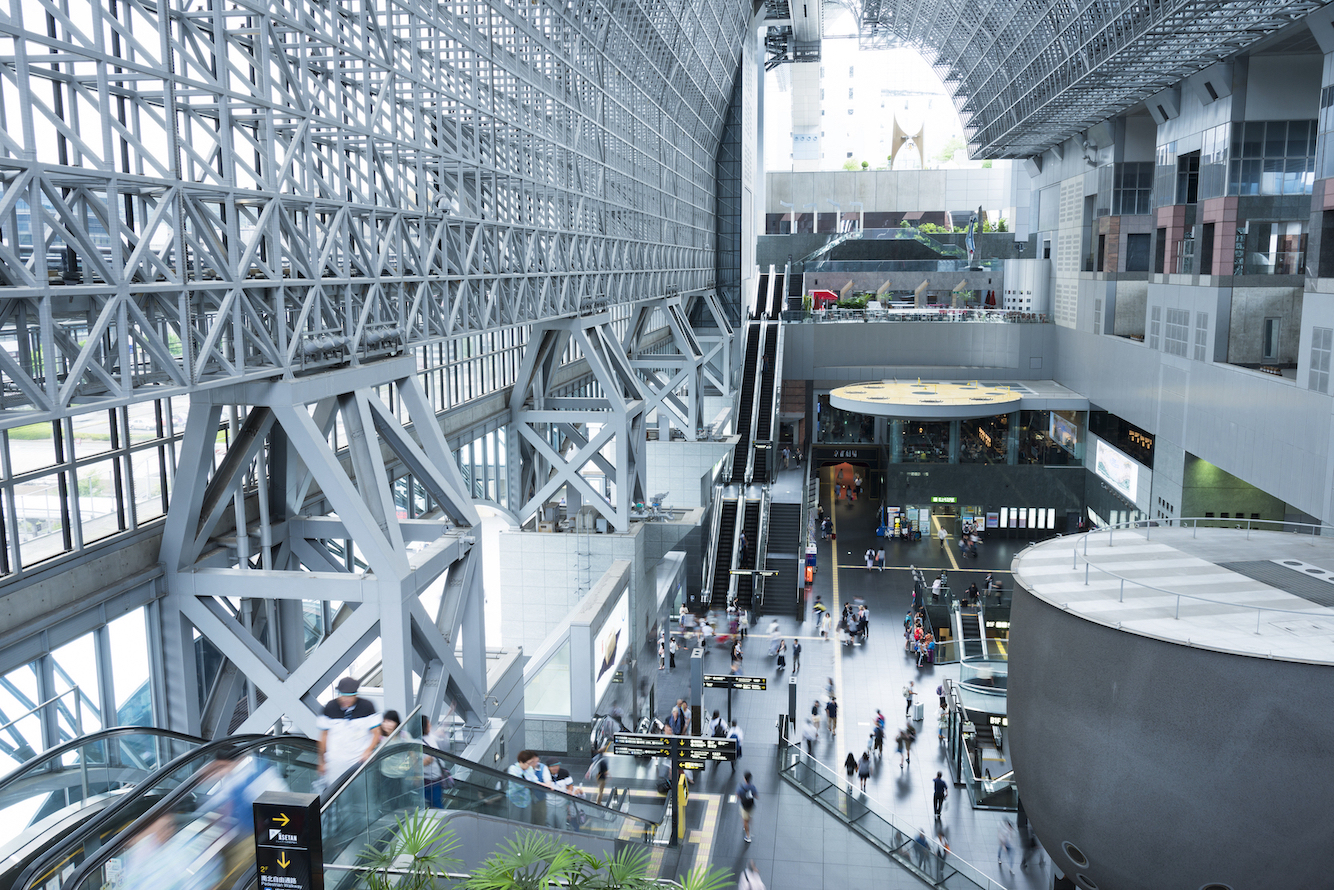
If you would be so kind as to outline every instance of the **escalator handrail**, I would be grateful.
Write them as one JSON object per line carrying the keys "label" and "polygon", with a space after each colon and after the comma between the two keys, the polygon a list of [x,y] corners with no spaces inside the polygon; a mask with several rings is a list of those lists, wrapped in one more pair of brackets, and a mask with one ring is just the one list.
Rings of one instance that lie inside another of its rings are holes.
{"label": "escalator handrail", "polygon": [[746,445],[746,468],[744,474],[743,481],[748,484],[752,481],[754,469],[754,446],[757,439],[757,424],[761,389],[764,375],[763,367],[765,354],[764,349],[764,342],[767,338],[767,326],[771,323],[757,322],[759,328],[760,344],[756,359],[757,366],[751,389],[751,406],[748,434],[748,441]]}
{"label": "escalator handrail", "polygon": [[[89,875],[104,865],[110,859],[119,854],[127,841],[138,836],[144,828],[152,824],[164,813],[172,810],[178,801],[192,791],[206,776],[197,774],[188,779],[148,810],[141,815],[80,865],[62,884],[62,890],[78,890]],[[315,741],[306,736],[294,734],[260,736],[235,748],[236,754],[241,755],[267,745],[292,745],[299,747],[306,745],[315,751]]]}
{"label": "escalator handrail", "polygon": [[703,567],[703,574],[701,590],[707,590],[711,600],[713,585],[713,579],[716,568],[717,549],[719,545],[718,537],[720,530],[723,496],[723,487],[717,484],[714,489],[714,494],[709,534],[709,547]]}
{"label": "escalator handrail", "polygon": [[[489,779],[508,782],[515,782],[528,786],[533,791],[559,794],[564,792],[554,792],[547,787],[513,775],[505,771],[492,768],[419,743],[424,754],[441,761],[445,761],[474,772],[480,772]],[[581,808],[586,807],[596,812],[604,812],[619,818],[642,824],[646,828],[651,827],[656,828],[660,823],[580,798],[578,802]],[[470,784],[478,785],[470,780]]]}
{"label": "escalator handrail", "polygon": [[[471,771],[470,778],[457,780],[464,784],[486,790],[486,784],[495,781],[497,793],[504,793],[503,783],[514,783],[526,787],[533,793],[560,794],[565,793],[511,774],[432,747],[409,735],[391,744],[392,737],[376,748],[371,757],[362,762],[363,768],[386,758],[403,753],[403,748],[429,756],[450,765]],[[601,805],[584,798],[578,798],[579,807],[606,814],[636,824],[643,837],[652,837],[660,823]],[[233,885],[233,890],[254,890],[257,886],[257,876],[252,865]],[[332,795],[321,804],[321,813],[325,812],[343,789],[350,787],[353,780],[363,771],[359,768],[342,781]],[[323,851],[326,857],[337,852],[327,847]],[[410,718],[399,726],[408,725]],[[481,782],[473,780],[481,777]]]}
{"label": "escalator handrail", "polygon": [[[39,873],[45,881],[51,862],[68,856],[69,851],[76,846],[85,843],[88,837],[114,821],[121,811],[132,805],[139,796],[153,790],[158,782],[195,758],[210,757],[220,751],[228,749],[246,741],[270,738],[261,734],[235,736],[213,741],[179,755],[138,782],[129,794],[125,795],[83,823],[73,832],[36,857],[20,874],[13,884],[14,890],[26,890]],[[114,843],[114,838],[107,842]]]}
{"label": "escalator handrail", "polygon": [[[194,741],[204,745],[205,740],[199,737],[171,730],[140,726],[117,726],[84,735],[60,744],[29,759],[4,776],[0,776],[0,794],[7,787],[21,780],[25,774],[55,758],[61,757],[69,752],[93,743],[121,736],[139,735],[143,734],[180,741]],[[68,770],[78,770],[78,765],[71,765]]]}

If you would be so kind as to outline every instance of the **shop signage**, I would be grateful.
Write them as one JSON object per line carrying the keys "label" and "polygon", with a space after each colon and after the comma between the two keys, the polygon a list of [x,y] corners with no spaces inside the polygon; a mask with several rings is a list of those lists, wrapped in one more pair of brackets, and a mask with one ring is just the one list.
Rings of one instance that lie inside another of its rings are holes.
{"label": "shop signage", "polygon": [[957,504],[957,497],[934,496],[930,499],[932,503],[943,504]]}
{"label": "shop signage", "polygon": [[258,875],[258,888],[264,890],[324,890],[324,869],[320,815],[320,797],[314,794],[268,791],[260,795],[253,804],[255,850]]}

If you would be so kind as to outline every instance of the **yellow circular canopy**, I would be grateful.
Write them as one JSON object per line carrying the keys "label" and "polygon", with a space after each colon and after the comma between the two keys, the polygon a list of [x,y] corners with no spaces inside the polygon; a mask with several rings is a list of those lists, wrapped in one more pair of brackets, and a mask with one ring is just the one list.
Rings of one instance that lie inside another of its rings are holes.
{"label": "yellow circular canopy", "polygon": [[831,390],[830,406],[857,413],[896,418],[942,420],[967,419],[1007,413],[1018,409],[1022,393],[1005,386],[991,386],[978,383],[877,381],[852,384]]}

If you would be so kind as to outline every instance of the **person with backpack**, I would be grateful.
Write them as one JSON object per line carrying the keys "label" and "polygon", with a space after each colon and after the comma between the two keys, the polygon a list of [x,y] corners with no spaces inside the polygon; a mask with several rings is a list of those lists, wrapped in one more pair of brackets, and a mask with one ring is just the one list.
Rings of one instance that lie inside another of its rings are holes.
{"label": "person with backpack", "polygon": [[757,789],[752,781],[752,774],[748,771],[743,774],[743,780],[738,787],[737,796],[741,811],[743,826],[743,841],[749,844],[752,840],[750,828],[757,795]]}
{"label": "person with backpack", "polygon": [[726,737],[732,739],[736,742],[736,752],[735,757],[731,762],[732,773],[735,773],[736,760],[742,756],[742,741],[744,734],[736,720],[731,720],[731,726]]}

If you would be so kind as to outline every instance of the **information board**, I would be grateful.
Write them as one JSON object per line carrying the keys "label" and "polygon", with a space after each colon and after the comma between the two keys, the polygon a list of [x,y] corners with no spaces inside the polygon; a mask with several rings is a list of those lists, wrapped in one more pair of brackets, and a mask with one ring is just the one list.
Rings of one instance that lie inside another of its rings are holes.
{"label": "information board", "polygon": [[324,870],[319,795],[269,791],[260,795],[253,804],[254,830],[258,884],[259,890],[324,890]]}
{"label": "information board", "polygon": [[[617,733],[613,736],[613,753],[620,755],[671,757],[680,761],[683,768],[702,768],[703,761],[722,761],[734,759],[736,755],[736,739],[698,736],[682,736],[663,734]],[[687,763],[700,765],[687,767]]]}
{"label": "information board", "polygon": [[748,677],[731,675],[703,674],[703,687],[708,688],[719,688],[743,690],[762,691],[767,690],[767,677]]}

